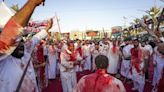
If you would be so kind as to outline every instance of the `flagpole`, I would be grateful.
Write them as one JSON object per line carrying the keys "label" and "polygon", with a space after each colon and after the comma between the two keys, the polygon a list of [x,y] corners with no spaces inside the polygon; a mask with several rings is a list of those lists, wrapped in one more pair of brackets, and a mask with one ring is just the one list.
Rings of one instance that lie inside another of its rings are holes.
{"label": "flagpole", "polygon": [[59,20],[56,13],[55,14],[55,15],[57,22],[59,32],[61,35],[60,23],[59,25]]}
{"label": "flagpole", "polygon": [[57,13],[55,11],[55,16],[57,23],[59,34],[61,39],[62,34],[61,36],[61,30],[58,17],[57,18]]}

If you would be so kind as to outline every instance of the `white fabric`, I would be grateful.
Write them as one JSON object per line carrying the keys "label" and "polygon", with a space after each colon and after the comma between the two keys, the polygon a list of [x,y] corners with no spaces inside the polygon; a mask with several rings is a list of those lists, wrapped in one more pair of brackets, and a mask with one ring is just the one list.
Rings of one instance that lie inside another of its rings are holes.
{"label": "white fabric", "polygon": [[150,53],[151,56],[153,52],[153,48],[149,45],[145,45],[144,49],[148,50]]}
{"label": "white fabric", "polygon": [[131,50],[134,46],[130,44],[128,45],[123,48],[123,56],[126,58],[131,57]]}
{"label": "white fabric", "polygon": [[125,58],[127,58],[131,57],[131,53],[130,52],[133,47],[133,45],[132,45],[128,44],[130,45],[125,46],[122,51],[123,55],[123,58],[121,66],[121,75],[130,79],[131,77],[130,69],[131,67],[131,61],[129,60],[125,60]]}
{"label": "white fabric", "polygon": [[68,47],[66,43],[63,43],[63,45],[61,49],[61,51],[63,51],[67,49]]}
{"label": "white fabric", "polygon": [[[57,55],[56,51],[53,50],[51,45],[50,47],[49,45],[48,54],[48,63],[49,61],[48,68],[48,79],[55,79],[56,78],[56,74],[57,62]],[[53,47],[55,48],[55,46]],[[55,50],[56,50],[57,49],[55,49]]]}
{"label": "white fabric", "polygon": [[61,72],[60,77],[61,77],[61,81],[63,90],[63,92],[72,92],[74,87],[75,87],[77,83],[76,72],[74,71],[70,71],[68,72]]}
{"label": "white fabric", "polygon": [[[117,53],[113,53],[112,49],[112,45],[109,51],[110,55],[109,53],[109,64],[107,70],[108,73],[115,74],[119,71],[118,70],[119,66],[118,68],[119,62],[119,57],[120,53],[118,49],[116,52]],[[119,48],[117,47],[116,47],[117,49]]]}
{"label": "white fabric", "polygon": [[45,57],[46,56],[48,55],[48,47],[49,46],[45,45],[43,51],[44,49],[43,53]]}
{"label": "white fabric", "polygon": [[[162,70],[164,67],[164,58],[160,57],[162,56],[156,51],[158,50],[154,51],[156,52],[154,56],[154,60],[156,64],[156,67],[154,68],[154,72],[152,85],[154,86],[159,83],[160,78],[161,80],[162,74],[161,76]],[[155,49],[157,49],[156,47]]]}
{"label": "white fabric", "polygon": [[1,2],[0,5],[0,28],[3,28],[8,21],[16,12],[12,9],[7,6],[4,2]]}
{"label": "white fabric", "polygon": [[163,43],[164,41],[164,37],[160,37],[160,39]]}
{"label": "white fabric", "polygon": [[100,54],[98,50],[94,49],[92,53],[92,58],[93,56],[92,61],[92,70],[95,70],[96,68],[95,62],[95,58]]}
{"label": "white fabric", "polygon": [[128,60],[122,60],[121,68],[121,72],[120,70],[122,76],[127,77],[125,78],[131,79],[131,75],[130,71],[131,63],[130,62],[132,61]]}
{"label": "white fabric", "polygon": [[[63,92],[72,92],[74,87],[75,87],[76,83],[77,83],[76,72],[74,68],[75,68],[73,64],[74,63],[70,61],[69,62],[70,58],[68,54],[69,52],[70,54],[73,53],[68,50],[64,50],[66,51],[61,52],[60,59],[61,59],[61,63],[59,64],[60,70],[61,80],[62,84]],[[81,60],[82,59],[79,54],[79,52],[76,57],[78,59],[76,60]]]}
{"label": "white fabric", "polygon": [[91,70],[91,49],[90,45],[84,45],[83,47],[82,45],[83,57],[86,57],[84,63],[84,70]]}
{"label": "white fabric", "polygon": [[[145,80],[145,76],[140,74],[140,73],[137,72],[136,67],[135,69],[132,65],[132,81],[133,79],[134,88],[138,90],[139,92],[143,92],[144,90]],[[141,71],[144,67],[144,63],[143,61],[140,65]]]}
{"label": "white fabric", "polygon": [[[20,81],[22,75],[25,67],[26,66],[28,61],[30,60],[31,54],[34,48],[39,42],[39,41],[47,35],[47,33],[44,29],[44,31],[42,31],[35,35],[29,42],[25,44],[25,48],[24,55],[21,59],[18,59],[10,55],[10,56],[5,59],[1,61],[0,62],[0,92],[13,92],[15,91],[19,81]],[[34,90],[34,86],[36,91],[36,92],[38,91],[37,84],[36,85],[35,75],[32,63],[31,63],[29,67],[28,68],[27,73],[24,80],[26,80],[27,81],[23,81],[22,86],[20,90],[20,92],[32,92]],[[23,68],[21,67],[22,65],[24,66]]]}

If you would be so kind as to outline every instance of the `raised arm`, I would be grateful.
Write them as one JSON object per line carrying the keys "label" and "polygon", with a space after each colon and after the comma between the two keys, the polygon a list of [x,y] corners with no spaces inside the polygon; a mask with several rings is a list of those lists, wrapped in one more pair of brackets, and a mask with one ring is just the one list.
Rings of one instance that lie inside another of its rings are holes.
{"label": "raised arm", "polygon": [[[25,43],[25,44],[26,49],[25,50],[31,55],[32,52],[36,45],[40,43],[40,41],[50,35],[49,30],[52,26],[53,24],[53,22],[51,18],[50,20],[48,20],[46,28],[42,30],[38,33],[31,38],[33,39],[31,39]],[[27,44],[27,45],[26,46],[26,44]],[[31,45],[28,45],[29,44]]]}
{"label": "raised arm", "polygon": [[18,24],[23,27],[25,27],[27,24],[30,18],[36,7],[40,5],[41,3],[45,1],[46,0],[28,0],[26,4],[19,10],[21,11],[19,11],[12,17],[16,22]]}
{"label": "raised arm", "polygon": [[35,8],[39,5],[44,1],[46,0],[28,0],[26,4],[11,18],[5,26],[1,34],[0,35],[0,59],[1,61],[1,56],[2,56],[6,55],[4,56],[11,54],[14,50],[16,46],[15,47],[16,43],[16,39],[20,36],[23,31],[23,27],[25,27],[31,16]]}

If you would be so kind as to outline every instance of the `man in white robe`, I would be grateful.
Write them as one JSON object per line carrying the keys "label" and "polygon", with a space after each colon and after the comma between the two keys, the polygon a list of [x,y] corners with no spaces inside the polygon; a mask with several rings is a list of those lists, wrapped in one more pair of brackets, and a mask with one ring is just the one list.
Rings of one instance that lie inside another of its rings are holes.
{"label": "man in white robe", "polygon": [[73,42],[69,42],[67,46],[69,47],[65,50],[63,51],[62,51],[60,55],[60,59],[61,61],[59,65],[60,69],[60,74],[62,85],[63,92],[72,92],[73,90],[73,89],[77,83],[77,81],[75,67],[78,63],[78,61],[82,60],[82,59],[77,51],[74,50],[74,44]]}
{"label": "man in white robe", "polygon": [[145,81],[144,66],[144,50],[139,46],[139,42],[138,39],[134,39],[133,44],[134,42],[134,48],[131,49],[131,63],[132,65],[131,70],[133,83],[134,87],[133,86],[132,90],[139,90],[137,91],[142,92],[144,91]]}
{"label": "man in white robe", "polygon": [[[2,60],[1,59],[0,65],[1,67],[0,76],[1,74],[0,79],[1,79],[0,84],[0,91],[3,92],[11,92],[15,91],[19,82],[21,78],[25,68],[27,64],[31,57],[31,54],[36,45],[38,44],[41,39],[46,37],[47,36],[47,32],[45,29],[34,36],[31,40],[31,44],[25,44],[25,48],[23,42],[20,42],[18,46],[14,52],[6,58]],[[32,79],[30,77],[30,72],[34,74],[34,71],[33,66],[31,61],[30,64],[31,65],[28,69],[26,76],[25,74],[25,79],[23,81],[20,91],[30,92],[28,91],[31,90],[31,92],[35,91],[34,85],[36,86],[37,85],[32,83]],[[35,75],[33,75],[33,78],[35,78]],[[31,87],[29,90],[29,85]],[[35,81],[34,83],[36,83]],[[28,90],[26,90],[27,88]]]}
{"label": "man in white robe", "polygon": [[8,22],[5,26],[3,30],[0,35],[0,60],[4,59],[5,58],[9,55],[15,50],[16,46],[13,45],[17,45],[16,43],[16,39],[21,36],[23,31],[22,27],[25,27],[27,24],[35,8],[40,5],[43,1],[46,1],[44,0],[28,0],[28,1],[21,10],[17,12]]}
{"label": "man in white robe", "polygon": [[[32,49],[27,47],[31,47],[31,45],[29,46],[25,46],[25,51],[24,48],[24,43],[23,45],[21,41],[20,44],[19,41],[21,40],[17,40],[18,36],[20,36],[21,33],[23,28],[22,27],[26,26],[27,23],[31,16],[31,15],[36,7],[37,6],[44,1],[42,0],[29,0],[20,11],[13,16],[9,21],[0,35],[0,43],[4,43],[5,44],[1,44],[0,51],[0,73],[0,80],[1,78],[0,85],[0,92],[14,92],[16,89],[22,75],[27,62],[29,61],[31,55],[29,54],[32,53]],[[30,67],[29,67],[25,76],[23,82],[21,86],[20,91],[29,92],[37,91],[37,88],[35,84],[36,83],[36,79],[34,82],[33,80],[35,76],[34,73],[32,63],[30,63]],[[35,43],[36,39],[41,37],[40,36],[39,34],[35,36],[32,41]],[[22,54],[16,54],[16,50]],[[17,48],[18,43],[19,43],[19,46]],[[20,49],[20,51],[17,50]],[[13,53],[12,54],[12,55],[9,54]],[[24,17],[19,17],[22,16]],[[44,32],[40,33],[41,34]],[[6,42],[3,42],[4,41]],[[32,45],[33,47],[33,44]]]}
{"label": "man in white robe", "polygon": [[56,78],[56,74],[57,62],[57,49],[53,43],[50,45],[49,44],[48,53],[48,79],[55,79]]}
{"label": "man in white robe", "polygon": [[96,43],[92,51],[91,50],[92,56],[92,71],[95,71],[96,70],[95,59],[100,53],[99,50],[99,45],[100,44]]}
{"label": "man in white robe", "polygon": [[114,45],[110,46],[109,55],[109,65],[107,71],[108,73],[112,74],[116,74],[118,72],[119,66],[120,55],[120,51],[118,46],[116,46],[116,42],[114,39],[113,44]]}
{"label": "man in white robe", "polygon": [[121,66],[121,75],[129,79],[131,78],[130,67],[131,69],[131,53],[130,52],[133,47],[134,47],[131,43],[131,41],[130,41],[125,44],[128,44],[124,47],[123,48],[122,52],[123,56],[122,54],[123,58]]}
{"label": "man in white robe", "polygon": [[162,74],[162,70],[164,67],[164,55],[162,54],[164,51],[163,52],[164,48],[164,43],[161,43],[159,46],[155,47],[154,60],[154,62],[153,62],[155,66],[154,71],[153,81],[152,84],[154,87],[155,89],[156,87],[159,82],[159,80],[160,80],[162,75],[160,74]]}
{"label": "man in white robe", "polygon": [[89,42],[85,42],[85,44],[86,45],[82,46],[83,56],[84,59],[85,57],[84,64],[84,70],[91,70],[91,48]]}

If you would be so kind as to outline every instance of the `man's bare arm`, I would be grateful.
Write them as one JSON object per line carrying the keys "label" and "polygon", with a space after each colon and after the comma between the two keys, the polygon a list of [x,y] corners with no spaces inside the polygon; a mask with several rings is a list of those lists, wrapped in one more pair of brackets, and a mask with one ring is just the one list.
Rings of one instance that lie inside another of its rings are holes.
{"label": "man's bare arm", "polygon": [[[46,0],[28,0],[26,4],[10,19],[3,29],[2,33],[0,35],[0,56],[4,56],[11,54],[14,50],[16,46],[16,43],[15,42],[18,36],[21,35],[21,34],[23,30],[21,28],[26,26],[35,8],[43,2]],[[14,46],[14,48],[10,48],[12,47]],[[0,58],[1,61],[1,57]]]}
{"label": "man's bare arm", "polygon": [[20,26],[25,27],[27,24],[32,14],[37,6],[41,4],[41,3],[45,1],[46,0],[28,0],[26,4],[19,10],[21,11],[19,11],[12,17]]}

